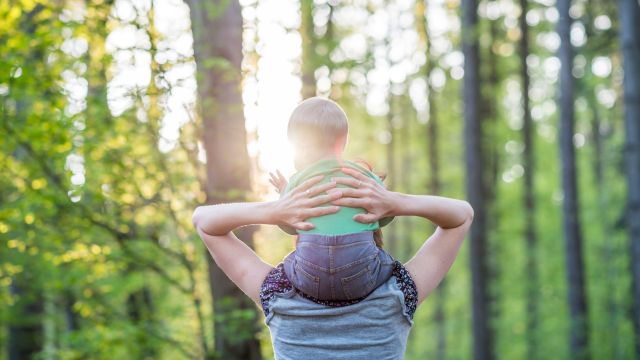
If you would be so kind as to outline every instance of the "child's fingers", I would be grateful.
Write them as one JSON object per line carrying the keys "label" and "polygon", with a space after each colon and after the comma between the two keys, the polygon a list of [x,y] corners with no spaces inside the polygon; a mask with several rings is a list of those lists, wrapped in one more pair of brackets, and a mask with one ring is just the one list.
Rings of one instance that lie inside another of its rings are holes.
{"label": "child's fingers", "polygon": [[314,226],[312,223],[306,222],[297,222],[299,223],[293,224],[293,227],[299,230],[310,230],[314,228]]}
{"label": "child's fingers", "polygon": [[369,213],[365,214],[358,214],[353,217],[353,221],[354,220],[361,223],[372,223],[378,220],[376,215],[374,214]]}

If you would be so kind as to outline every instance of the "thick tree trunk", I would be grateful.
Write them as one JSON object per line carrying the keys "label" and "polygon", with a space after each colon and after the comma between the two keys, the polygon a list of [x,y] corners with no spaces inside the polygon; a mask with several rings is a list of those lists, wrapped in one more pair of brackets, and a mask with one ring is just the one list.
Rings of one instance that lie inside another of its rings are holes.
{"label": "thick tree trunk", "polygon": [[528,9],[527,0],[520,0],[521,14],[519,20],[521,35],[519,46],[520,67],[523,114],[523,135],[524,149],[523,153],[524,181],[524,205],[526,253],[526,272],[529,278],[527,283],[526,300],[527,317],[526,324],[527,358],[531,360],[535,358],[539,348],[537,340],[538,308],[537,300],[538,296],[538,277],[536,256],[537,242],[535,223],[535,195],[533,179],[535,170],[533,140],[534,129],[530,111],[530,98],[529,94],[530,82],[526,60],[529,53],[529,37],[526,16]]}
{"label": "thick tree trunk", "polygon": [[576,177],[575,148],[573,143],[574,127],[574,79],[572,74],[573,52],[570,40],[571,19],[569,15],[570,0],[558,0],[557,5],[560,17],[558,24],[558,31],[561,41],[559,52],[559,57],[561,62],[559,100],[560,114],[559,137],[560,149],[563,198],[563,223],[568,289],[568,296],[570,315],[571,349],[572,357],[582,359],[589,358],[588,345],[588,322],[587,303],[585,295],[585,283],[583,271],[582,238],[579,221],[578,200]]}
{"label": "thick tree trunk", "polygon": [[478,360],[493,359],[493,334],[489,321],[490,315],[488,277],[488,262],[486,250],[486,200],[483,183],[483,149],[481,144],[482,134],[482,127],[480,113],[479,68],[479,58],[477,29],[478,21],[476,0],[462,0],[462,48],[464,56],[464,81],[463,85],[464,111],[464,134],[466,170],[465,183],[468,201],[474,209],[474,221],[470,231],[470,262],[472,277],[473,342],[473,357]]}
{"label": "thick tree trunk", "polygon": [[628,194],[627,198],[627,221],[630,245],[632,281],[633,321],[635,332],[635,341],[636,357],[640,359],[640,20],[640,6],[637,0],[619,0],[620,35],[623,59],[624,78],[623,82],[624,92],[624,113],[626,137],[625,153]]}
{"label": "thick tree trunk", "polygon": [[[250,164],[248,155],[241,94],[242,25],[241,8],[238,1],[213,1],[189,0],[194,41],[194,50],[197,68],[199,112],[203,127],[203,143],[207,158],[207,180],[205,187],[208,204],[238,201],[243,201],[250,190]],[[257,314],[255,306],[224,274],[207,254],[215,323],[215,351],[217,356],[226,359],[261,359],[258,337]],[[252,246],[253,227],[245,227],[235,233],[247,246]]]}

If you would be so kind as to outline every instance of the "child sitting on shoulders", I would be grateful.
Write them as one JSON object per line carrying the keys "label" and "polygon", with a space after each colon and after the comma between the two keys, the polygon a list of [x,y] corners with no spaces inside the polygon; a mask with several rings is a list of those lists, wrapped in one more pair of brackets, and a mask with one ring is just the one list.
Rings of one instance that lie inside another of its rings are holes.
{"label": "child sitting on shoulders", "polygon": [[[285,274],[295,288],[308,298],[318,301],[329,301],[347,304],[362,300],[376,288],[389,279],[392,274],[394,258],[382,249],[381,228],[393,220],[392,216],[372,223],[360,223],[353,217],[366,211],[361,208],[342,207],[337,212],[307,219],[315,228],[308,230],[298,230],[292,227],[280,226],[287,233],[298,236],[295,250],[288,254],[283,261]],[[337,177],[350,177],[340,169],[350,168],[358,171],[383,185],[382,179],[370,170],[354,162],[341,158],[347,141],[348,129],[347,116],[337,103],[328,99],[313,97],[303,101],[294,109],[288,124],[287,135],[295,150],[294,164],[297,171],[288,181],[278,171],[278,175],[271,174],[271,181],[282,196],[307,179],[320,175],[325,176],[318,184],[326,183]],[[336,187],[348,187],[339,183]]]}

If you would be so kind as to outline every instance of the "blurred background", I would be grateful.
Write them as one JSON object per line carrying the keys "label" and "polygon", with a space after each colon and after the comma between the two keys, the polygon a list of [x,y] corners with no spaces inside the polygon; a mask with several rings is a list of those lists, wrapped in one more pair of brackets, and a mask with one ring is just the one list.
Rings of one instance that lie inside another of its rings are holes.
{"label": "blurred background", "polygon": [[[338,101],[351,120],[346,158],[367,160],[393,191],[468,199],[476,211],[473,228],[444,283],[419,307],[407,347],[407,359],[640,359],[640,7],[637,0],[301,0],[96,0],[0,0],[0,359],[273,359],[269,334],[261,311],[219,271],[190,223],[195,206],[224,202],[275,200],[278,196],[268,182],[268,172],[280,169],[287,177],[295,172],[285,130],[289,114],[301,99],[319,94]],[[435,229],[425,219],[399,218],[384,229],[385,247],[400,261],[406,262]],[[246,226],[236,233],[272,266],[294,248],[293,237],[272,226]]]}

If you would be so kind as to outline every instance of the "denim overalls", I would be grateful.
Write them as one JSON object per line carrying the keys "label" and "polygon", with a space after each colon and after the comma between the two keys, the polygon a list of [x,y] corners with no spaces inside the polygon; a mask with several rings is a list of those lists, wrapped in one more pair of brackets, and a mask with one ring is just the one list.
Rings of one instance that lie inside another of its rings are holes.
{"label": "denim overalls", "polygon": [[285,272],[288,278],[297,289],[307,295],[320,300],[351,300],[364,298],[375,289],[391,277],[394,264],[394,260],[391,255],[376,246],[373,235],[373,231],[364,231],[360,232],[337,235],[310,234],[306,233],[299,234],[298,243],[296,249],[286,256],[283,262]]}

